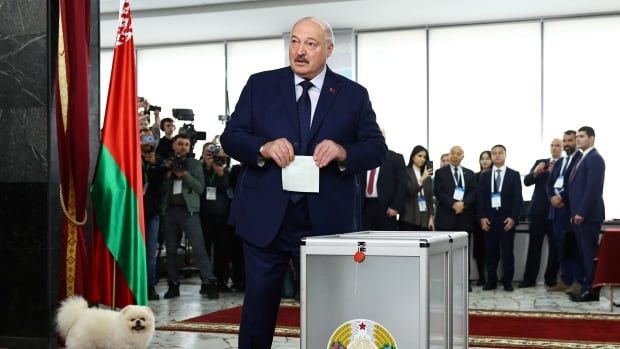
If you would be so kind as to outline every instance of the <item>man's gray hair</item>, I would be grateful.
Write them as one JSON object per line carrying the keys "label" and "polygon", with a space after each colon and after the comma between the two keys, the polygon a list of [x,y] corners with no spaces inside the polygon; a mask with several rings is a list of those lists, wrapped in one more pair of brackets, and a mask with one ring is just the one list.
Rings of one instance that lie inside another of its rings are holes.
{"label": "man's gray hair", "polygon": [[296,25],[300,23],[308,20],[312,21],[316,23],[322,28],[325,33],[325,39],[327,44],[332,43],[330,44],[335,44],[335,40],[333,31],[330,25],[325,21],[315,17],[306,17],[302,18],[296,22],[295,23],[292,27],[291,30],[291,34]]}

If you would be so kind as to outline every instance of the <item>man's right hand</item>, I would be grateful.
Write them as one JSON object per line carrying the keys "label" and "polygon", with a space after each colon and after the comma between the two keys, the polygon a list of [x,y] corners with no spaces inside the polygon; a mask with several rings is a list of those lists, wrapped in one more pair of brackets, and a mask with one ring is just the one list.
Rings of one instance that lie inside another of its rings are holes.
{"label": "man's right hand", "polygon": [[486,232],[488,232],[490,229],[490,222],[488,218],[481,218],[480,221],[481,229]]}
{"label": "man's right hand", "polygon": [[266,159],[272,159],[279,167],[283,168],[287,166],[294,160],[294,149],[291,143],[285,138],[281,138],[265,143],[261,148],[260,155]]}
{"label": "man's right hand", "polygon": [[553,195],[550,200],[551,204],[554,208],[560,208],[564,207],[564,203],[561,197],[562,196],[557,195]]}

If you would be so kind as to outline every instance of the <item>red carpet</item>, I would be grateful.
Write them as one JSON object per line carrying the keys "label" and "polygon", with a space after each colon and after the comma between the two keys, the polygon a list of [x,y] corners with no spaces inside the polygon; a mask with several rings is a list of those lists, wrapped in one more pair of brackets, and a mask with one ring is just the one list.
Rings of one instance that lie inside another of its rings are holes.
{"label": "red carpet", "polygon": [[[620,348],[620,315],[586,314],[539,312],[496,311],[470,310],[469,323],[470,345],[479,347],[528,348]],[[160,330],[189,331],[227,333],[238,333],[242,307],[237,307],[222,310],[156,328]],[[299,308],[297,304],[283,304],[279,310],[276,332],[276,336],[299,337]]]}

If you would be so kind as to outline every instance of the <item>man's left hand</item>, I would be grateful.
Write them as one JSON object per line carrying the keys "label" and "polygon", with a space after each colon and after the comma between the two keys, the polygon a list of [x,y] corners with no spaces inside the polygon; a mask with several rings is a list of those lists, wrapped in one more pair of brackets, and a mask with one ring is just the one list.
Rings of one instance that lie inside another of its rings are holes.
{"label": "man's left hand", "polygon": [[511,218],[509,217],[504,220],[504,231],[506,231],[506,232],[510,230],[515,226],[515,221]]}
{"label": "man's left hand", "polygon": [[174,175],[175,175],[179,178],[183,178],[187,176],[188,174],[189,173],[185,170],[179,170],[175,171],[172,171]]}
{"label": "man's left hand", "polygon": [[390,217],[394,217],[398,215],[399,214],[398,211],[395,210],[389,207],[388,207],[386,211],[387,216]]}
{"label": "man's left hand", "polygon": [[464,210],[464,203],[461,201],[457,201],[453,203],[452,207],[455,212],[455,214],[461,214]]}
{"label": "man's left hand", "polygon": [[573,219],[573,223],[576,224],[580,224],[584,221],[584,217],[580,216],[581,215],[576,214]]}
{"label": "man's left hand", "polygon": [[346,150],[340,145],[330,140],[322,140],[316,147],[314,151],[313,158],[316,164],[320,169],[328,165],[331,161],[335,160],[340,162],[344,162],[346,160],[347,156]]}

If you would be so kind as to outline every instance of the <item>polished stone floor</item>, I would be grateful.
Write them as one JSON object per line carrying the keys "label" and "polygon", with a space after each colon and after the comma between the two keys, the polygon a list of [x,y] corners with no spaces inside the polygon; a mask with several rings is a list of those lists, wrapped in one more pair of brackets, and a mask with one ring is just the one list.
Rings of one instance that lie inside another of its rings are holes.
{"label": "polished stone floor", "polygon": [[[480,287],[474,287],[469,296],[470,309],[491,309],[537,311],[550,311],[584,313],[603,313],[610,314],[609,308],[600,306],[599,302],[579,303],[571,302],[564,293],[548,293],[544,286],[522,289],[516,288],[515,282],[515,292],[506,292],[501,289],[492,291],[482,291]],[[211,300],[203,299],[199,294],[199,278],[184,280],[181,286],[181,296],[177,299],[152,301],[150,305],[156,316],[157,325],[162,325],[222,309],[242,304],[243,293],[222,293],[219,300]],[[197,348],[222,349],[237,348],[237,336],[224,334],[162,331],[156,331],[154,339],[149,348]],[[275,337],[272,348],[277,349],[299,348],[299,338],[291,338]],[[157,288],[162,297],[166,289],[165,281],[161,281]],[[615,312],[620,317],[620,308],[615,307]]]}

